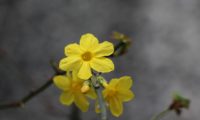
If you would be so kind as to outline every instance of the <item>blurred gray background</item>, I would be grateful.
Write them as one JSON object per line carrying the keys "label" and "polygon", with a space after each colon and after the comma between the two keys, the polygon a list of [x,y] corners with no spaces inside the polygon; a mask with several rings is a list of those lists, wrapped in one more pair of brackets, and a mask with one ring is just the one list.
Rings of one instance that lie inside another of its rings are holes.
{"label": "blurred gray background", "polygon": [[[191,99],[192,102],[189,110],[184,110],[182,115],[178,117],[172,112],[162,120],[200,120],[200,93],[199,95],[200,87],[200,28],[200,0],[8,0],[0,0],[0,95],[0,103],[3,103],[19,99],[28,93],[33,89],[37,88],[49,78],[54,73],[48,62],[52,59],[59,61],[64,55],[63,51],[64,46],[72,42],[79,42],[80,35],[89,32],[93,33],[101,40],[108,40],[112,31],[118,31],[129,35],[133,41],[128,53],[122,57],[114,59],[116,70],[105,77],[109,79],[113,77],[119,77],[123,75],[131,75],[134,79],[134,83],[133,90],[136,95],[135,100],[124,104],[124,112],[121,117],[115,118],[109,115],[110,120],[149,120],[155,114],[164,109],[170,104],[173,93],[177,92]],[[4,110],[0,112],[0,120],[67,120],[70,113],[70,107],[63,106],[59,103],[58,99],[60,92],[55,86],[52,86],[44,92],[27,103],[24,108]],[[89,112],[81,113],[82,120],[97,120],[97,116],[92,105]]]}

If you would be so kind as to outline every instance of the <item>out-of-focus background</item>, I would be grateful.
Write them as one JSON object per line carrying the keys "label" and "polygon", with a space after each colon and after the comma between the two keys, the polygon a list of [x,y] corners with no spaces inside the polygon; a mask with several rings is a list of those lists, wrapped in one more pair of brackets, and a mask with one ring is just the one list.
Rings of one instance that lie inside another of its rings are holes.
{"label": "out-of-focus background", "polygon": [[[155,114],[163,110],[170,104],[173,93],[177,92],[191,99],[191,105],[189,110],[184,110],[182,115],[179,117],[173,112],[162,120],[200,120],[200,93],[200,38],[200,0],[100,0],[6,0],[0,0],[0,103],[5,103],[10,101],[19,99],[28,93],[33,89],[37,88],[47,80],[54,73],[49,64],[49,60],[59,61],[64,55],[64,46],[73,42],[79,42],[79,39],[82,34],[90,32],[96,35],[101,41],[110,39],[111,31],[118,31],[126,34],[132,38],[132,44],[127,54],[121,57],[114,59],[115,65],[115,71],[105,76],[106,78],[119,77],[123,75],[131,75],[134,79],[134,83],[133,90],[136,95],[135,100],[124,104],[124,112],[122,116],[118,118],[114,118],[109,114],[109,120],[149,120]],[[54,86],[52,86],[44,92],[27,103],[24,108],[4,110],[0,111],[0,120],[68,120],[70,113],[70,107],[63,106],[59,103],[58,99],[60,91]],[[81,113],[82,120],[93,120],[98,118],[92,105],[89,112]]]}

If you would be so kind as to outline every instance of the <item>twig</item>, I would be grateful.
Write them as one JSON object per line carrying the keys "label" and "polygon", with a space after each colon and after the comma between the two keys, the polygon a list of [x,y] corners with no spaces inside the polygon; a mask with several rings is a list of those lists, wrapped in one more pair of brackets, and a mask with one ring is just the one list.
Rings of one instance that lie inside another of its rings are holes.
{"label": "twig", "polygon": [[170,112],[170,111],[171,110],[167,109],[163,111],[153,117],[152,120],[159,120],[165,116],[166,114]]}
{"label": "twig", "polygon": [[[53,78],[54,76],[51,77],[51,78],[38,88],[37,89],[32,91],[21,99],[17,101],[12,102],[4,104],[0,104],[0,110],[12,108],[24,107],[25,103],[26,103],[36,96],[40,93],[42,92],[50,86],[51,86],[53,82]],[[65,74],[63,73],[66,73],[60,70],[56,67],[57,65],[53,62],[51,60],[51,65],[55,72],[55,75]]]}
{"label": "twig", "polygon": [[26,103],[31,99],[37,95],[42,92],[51,85],[53,80],[52,79],[51,77],[47,82],[40,87],[34,91],[32,91],[27,95],[21,99],[21,100],[5,104],[0,105],[0,108],[1,110],[4,109],[12,108],[23,107],[25,104]]}
{"label": "twig", "polygon": [[71,112],[69,118],[71,120],[81,120],[80,115],[79,109],[74,105],[76,104],[72,104],[71,108]]}

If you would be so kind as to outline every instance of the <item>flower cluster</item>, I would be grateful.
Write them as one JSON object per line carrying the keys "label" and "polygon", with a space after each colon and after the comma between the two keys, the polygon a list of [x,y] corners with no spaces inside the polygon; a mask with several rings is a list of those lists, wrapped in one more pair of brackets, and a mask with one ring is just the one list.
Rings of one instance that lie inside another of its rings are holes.
{"label": "flower cluster", "polygon": [[[96,93],[96,89],[95,84],[99,84],[100,86],[104,88],[102,92],[103,99],[113,115],[117,117],[121,115],[123,111],[123,107],[122,102],[127,102],[134,98],[134,94],[130,89],[132,85],[132,78],[128,76],[112,79],[109,84],[103,77],[99,75],[97,77],[96,73],[106,73],[110,72],[114,70],[114,65],[111,59],[105,57],[111,56],[114,52],[114,48],[113,44],[107,41],[100,43],[96,37],[92,34],[88,33],[81,36],[79,44],[75,43],[70,44],[65,47],[65,53],[66,57],[62,59],[59,64],[59,68],[64,71],[66,71],[66,75],[59,75],[54,77],[54,83],[59,89],[63,91],[60,96],[60,102],[65,105],[71,105],[73,102],[81,111],[85,112],[88,110],[89,106],[88,98],[96,99],[98,97]],[[98,113],[102,110],[98,110],[99,106],[97,101],[96,109]],[[91,80],[92,77],[96,77],[95,83]]]}

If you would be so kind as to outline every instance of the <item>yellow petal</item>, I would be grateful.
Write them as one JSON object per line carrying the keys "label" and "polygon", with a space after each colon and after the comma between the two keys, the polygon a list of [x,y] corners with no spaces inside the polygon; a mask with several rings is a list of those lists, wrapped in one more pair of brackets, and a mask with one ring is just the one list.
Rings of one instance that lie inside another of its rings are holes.
{"label": "yellow petal", "polygon": [[102,73],[109,72],[110,72],[114,70],[114,64],[113,63],[110,59],[102,57],[100,58],[93,58],[91,62],[90,61],[90,66],[95,70],[98,72],[104,72]]}
{"label": "yellow petal", "polygon": [[70,56],[75,55],[73,56],[77,55],[80,55],[82,52],[79,45],[75,43],[74,44],[70,44],[65,47],[65,54],[66,56]]}
{"label": "yellow petal", "polygon": [[118,90],[118,95],[119,99],[125,102],[132,100],[135,96],[131,90],[120,90],[119,92]]}
{"label": "yellow petal", "polygon": [[60,102],[65,105],[71,105],[74,100],[74,95],[70,92],[63,92],[60,96]]}
{"label": "yellow petal", "polygon": [[94,51],[95,56],[98,57],[108,56],[111,55],[114,51],[114,47],[112,43],[106,41],[102,43],[98,45],[98,46]]}
{"label": "yellow petal", "polygon": [[96,99],[97,97],[96,93],[95,92],[94,88],[91,87],[89,91],[88,91],[86,95],[92,99]]}
{"label": "yellow petal", "polygon": [[120,78],[119,77],[119,82],[117,86],[119,90],[120,89],[130,89],[132,85],[132,81],[133,81],[131,77],[129,76],[124,76]]}
{"label": "yellow petal", "polygon": [[92,50],[97,47],[99,42],[98,41],[98,40],[94,35],[90,33],[85,33],[87,34],[82,35],[80,41],[80,45],[83,49],[88,50]]}
{"label": "yellow petal", "polygon": [[76,94],[75,97],[74,101],[76,105],[81,111],[86,112],[87,111],[89,107],[89,103],[86,98],[83,94]]}
{"label": "yellow petal", "polygon": [[103,97],[106,98],[109,92],[108,89],[105,88],[102,92]]}
{"label": "yellow petal", "polygon": [[59,76],[55,76],[53,79],[55,85],[60,89],[65,91],[68,90],[71,83],[71,82],[67,77],[60,75]]}
{"label": "yellow petal", "polygon": [[122,114],[123,110],[122,102],[116,97],[112,97],[114,98],[109,99],[109,107],[111,111],[111,112],[114,116],[118,117]]}
{"label": "yellow petal", "polygon": [[90,78],[92,76],[91,71],[89,64],[90,63],[84,62],[83,61],[82,67],[81,65],[80,69],[78,73],[78,77],[82,79],[86,80]]}
{"label": "yellow petal", "polygon": [[78,71],[77,70],[73,70],[72,73],[72,80],[75,81],[85,81],[81,79],[78,77]]}
{"label": "yellow petal", "polygon": [[72,73],[72,71],[68,70],[70,71],[66,71],[66,76],[71,80],[73,80]]}
{"label": "yellow petal", "polygon": [[72,56],[65,58],[61,59],[60,64],[59,62],[59,67],[60,69],[65,71],[68,70],[77,69],[81,66],[82,62],[83,61],[79,58],[81,57],[73,57],[75,56],[71,57]]}
{"label": "yellow petal", "polygon": [[118,86],[119,79],[115,78],[111,79],[111,80],[109,84],[109,87],[114,88],[116,88],[117,84]]}

